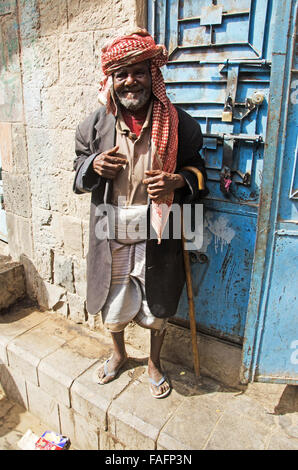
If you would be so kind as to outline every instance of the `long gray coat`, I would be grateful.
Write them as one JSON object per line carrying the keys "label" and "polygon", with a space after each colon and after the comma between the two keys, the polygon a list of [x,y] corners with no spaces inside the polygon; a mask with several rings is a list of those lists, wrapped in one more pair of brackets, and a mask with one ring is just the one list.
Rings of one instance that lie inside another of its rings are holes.
{"label": "long gray coat", "polygon": [[[113,181],[101,177],[93,171],[92,163],[96,155],[115,146],[116,133],[115,128],[115,117],[111,114],[107,114],[104,105],[78,125],[76,132],[74,169],[76,173],[72,190],[77,194],[92,192],[90,213],[89,250],[87,258],[87,309],[90,314],[95,314],[100,311],[106,300],[109,291],[111,276],[111,255],[108,238],[100,239],[96,236],[96,228],[107,225],[107,216],[96,209],[110,201]],[[185,281],[185,275],[181,240],[173,239],[163,240],[159,246],[156,239],[147,239],[146,246],[145,291],[148,304],[153,315],[162,318],[170,317],[175,315]],[[199,124],[185,112],[177,107],[179,120],[178,137],[178,150],[176,172],[183,174],[187,184],[184,188],[175,191],[174,203],[189,203],[197,200],[208,192],[199,191],[196,176],[190,171],[178,171],[185,166],[194,166],[202,171],[206,180],[204,164],[199,152],[202,146],[202,134]]]}

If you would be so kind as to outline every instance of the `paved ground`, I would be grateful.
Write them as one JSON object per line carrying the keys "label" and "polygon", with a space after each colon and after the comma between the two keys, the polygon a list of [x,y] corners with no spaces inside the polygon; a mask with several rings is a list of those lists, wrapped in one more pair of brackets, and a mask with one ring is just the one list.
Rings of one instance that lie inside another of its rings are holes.
{"label": "paved ground", "polygon": [[130,450],[138,449],[155,450],[206,450],[251,449],[298,450],[298,387],[273,384],[252,384],[242,391],[228,388],[206,377],[197,382],[192,372],[176,364],[164,362],[164,367],[171,379],[173,387],[172,393],[165,400],[156,400],[150,396],[146,366],[147,359],[142,352],[128,349],[131,359],[117,380],[104,386],[95,385],[92,380],[93,370],[111,353],[107,339],[99,333],[91,332],[81,325],[75,325],[61,318],[29,308],[21,312],[10,313],[9,317],[0,317],[0,382],[4,388],[0,392],[0,450],[15,450],[19,440],[28,429],[39,435],[48,429],[70,436],[73,449]]}
{"label": "paved ground", "polygon": [[6,396],[2,388],[0,388],[0,450],[20,450],[18,443],[29,428],[36,435],[40,436],[48,429],[46,424],[42,423],[38,418],[33,415],[20,405],[9,400]]}

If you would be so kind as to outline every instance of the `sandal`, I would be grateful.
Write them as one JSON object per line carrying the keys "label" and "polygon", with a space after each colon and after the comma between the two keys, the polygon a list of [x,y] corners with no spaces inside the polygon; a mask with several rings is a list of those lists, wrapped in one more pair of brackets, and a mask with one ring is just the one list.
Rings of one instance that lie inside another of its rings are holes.
{"label": "sandal", "polygon": [[[97,384],[104,385],[110,382],[115,379],[123,366],[127,360],[127,359],[124,360],[117,369],[113,370],[115,371],[108,372],[108,364],[111,358],[109,358],[98,368],[94,371],[93,378],[93,379]],[[105,376],[101,379],[100,379],[98,374],[100,369],[101,369],[103,365]],[[111,377],[111,379],[106,382],[102,381],[105,377]]]}
{"label": "sandal", "polygon": [[[168,396],[171,391],[171,387],[169,383],[170,382],[167,382],[169,386],[169,387],[164,393],[156,395],[153,391],[151,385],[150,388],[149,386],[152,397],[159,399],[159,398],[163,398],[167,396]],[[167,381],[167,377],[165,375],[159,380],[161,381],[157,382],[153,379],[149,377],[149,380],[154,386],[159,387],[166,381]]]}

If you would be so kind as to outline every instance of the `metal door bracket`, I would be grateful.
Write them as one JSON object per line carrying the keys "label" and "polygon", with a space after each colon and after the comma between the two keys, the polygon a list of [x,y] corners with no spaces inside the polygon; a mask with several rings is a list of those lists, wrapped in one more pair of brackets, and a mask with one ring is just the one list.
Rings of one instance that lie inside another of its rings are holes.
{"label": "metal door bracket", "polygon": [[238,80],[239,65],[229,65],[227,72],[227,84],[225,104],[224,109],[222,115],[222,122],[232,122],[233,118],[233,109],[235,105],[235,101],[236,97]]}
{"label": "metal door bracket", "polygon": [[243,173],[240,170],[232,168],[234,164],[233,159],[233,155],[235,140],[234,136],[224,135],[223,140],[223,153],[222,168],[220,178],[220,188],[223,194],[228,194],[230,190],[230,186],[232,182],[233,178],[233,174],[236,173],[242,180],[242,185],[249,186],[251,182],[251,176],[249,172]]}

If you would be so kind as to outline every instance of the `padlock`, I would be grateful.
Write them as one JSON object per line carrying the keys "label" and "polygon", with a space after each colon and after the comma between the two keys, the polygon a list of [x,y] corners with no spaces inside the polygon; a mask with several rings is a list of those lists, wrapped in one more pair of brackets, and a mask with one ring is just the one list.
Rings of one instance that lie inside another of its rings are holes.
{"label": "padlock", "polygon": [[233,118],[232,100],[230,96],[229,95],[225,103],[223,112],[222,113],[222,121],[225,122],[232,122]]}
{"label": "padlock", "polygon": [[222,121],[225,122],[232,122],[233,116],[232,109],[225,108],[222,113]]}

